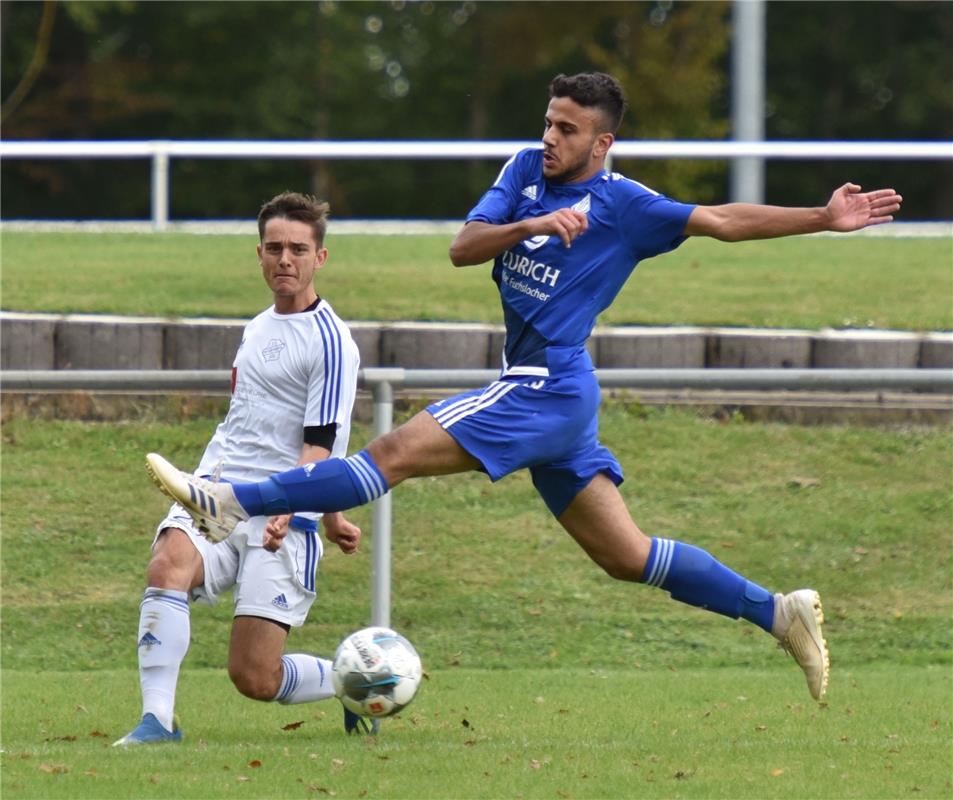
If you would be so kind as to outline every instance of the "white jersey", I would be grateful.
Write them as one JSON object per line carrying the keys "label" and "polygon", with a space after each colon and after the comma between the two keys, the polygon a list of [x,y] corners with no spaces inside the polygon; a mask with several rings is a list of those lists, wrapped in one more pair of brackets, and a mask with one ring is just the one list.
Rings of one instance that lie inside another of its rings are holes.
{"label": "white jersey", "polygon": [[273,306],[258,314],[246,327],[232,367],[232,394],[227,416],[217,428],[195,474],[211,474],[221,462],[223,478],[238,481],[258,481],[297,465],[303,446],[304,427],[337,425],[331,456],[346,457],[359,365],[359,353],[347,327],[326,301],[321,300],[315,309],[293,314],[278,314]]}

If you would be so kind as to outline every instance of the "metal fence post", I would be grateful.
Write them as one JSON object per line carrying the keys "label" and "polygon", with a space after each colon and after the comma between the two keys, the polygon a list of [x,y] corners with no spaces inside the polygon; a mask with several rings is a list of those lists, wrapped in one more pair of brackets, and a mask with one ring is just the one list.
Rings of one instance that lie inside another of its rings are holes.
{"label": "metal fence post", "polygon": [[163,143],[155,142],[151,162],[151,208],[152,226],[155,231],[162,231],[166,229],[169,218],[169,153]]}
{"label": "metal fence post", "polygon": [[[392,494],[388,492],[373,502],[372,598],[371,623],[376,626],[390,627],[392,523]],[[373,385],[373,403],[374,437],[378,437],[391,431],[393,420],[393,387],[390,381],[385,380]]]}

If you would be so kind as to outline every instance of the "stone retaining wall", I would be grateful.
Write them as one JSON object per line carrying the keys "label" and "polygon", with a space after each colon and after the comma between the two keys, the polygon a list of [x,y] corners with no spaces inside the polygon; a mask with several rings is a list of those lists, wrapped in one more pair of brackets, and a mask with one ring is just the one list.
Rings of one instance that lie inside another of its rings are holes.
{"label": "stone retaining wall", "polygon": [[[745,368],[953,368],[953,333],[918,333],[877,330],[830,330],[812,331],[773,329],[616,327],[597,329],[589,343],[590,354],[599,368],[679,368],[718,367]],[[89,315],[64,315],[0,312],[0,368],[23,370],[76,369],[229,369],[247,320],[136,318]],[[396,366],[407,368],[499,368],[503,337],[502,326],[474,324],[350,322],[365,367]]]}

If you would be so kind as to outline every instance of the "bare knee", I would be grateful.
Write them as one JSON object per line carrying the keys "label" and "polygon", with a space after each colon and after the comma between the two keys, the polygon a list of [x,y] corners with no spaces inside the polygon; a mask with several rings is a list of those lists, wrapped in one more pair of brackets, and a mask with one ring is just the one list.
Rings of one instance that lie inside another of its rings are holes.
{"label": "bare knee", "polygon": [[644,561],[637,558],[621,558],[614,555],[604,562],[598,561],[599,565],[611,578],[624,581],[637,582],[641,581],[644,568]]}
{"label": "bare knee", "polygon": [[229,668],[229,676],[236,689],[244,696],[254,700],[265,701],[270,701],[274,699],[280,688],[281,676],[280,669],[272,670],[257,668],[253,665],[230,663]]}
{"label": "bare knee", "polygon": [[201,584],[204,579],[203,561],[196,547],[184,532],[175,528],[167,528],[159,536],[151,559],[147,568],[146,576],[148,585],[154,587],[187,591]]}

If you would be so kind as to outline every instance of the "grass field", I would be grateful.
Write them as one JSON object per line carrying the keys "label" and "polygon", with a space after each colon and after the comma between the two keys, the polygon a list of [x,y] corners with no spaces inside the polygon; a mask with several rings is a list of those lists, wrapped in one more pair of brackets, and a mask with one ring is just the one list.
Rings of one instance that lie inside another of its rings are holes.
{"label": "grass field", "polygon": [[[798,669],[754,627],[675,604],[661,591],[614,582],[594,568],[549,518],[524,474],[493,485],[477,474],[410,482],[395,490],[394,624],[419,646],[429,677],[413,706],[372,741],[344,738],[337,702],[291,707],[257,704],[236,695],[223,671],[230,609],[194,607],[192,644],[182,676],[179,709],[187,739],[181,747],[120,753],[108,747],[139,714],[135,635],[148,542],[166,503],[145,479],[141,454],[155,448],[183,465],[194,463],[218,419],[155,419],[120,425],[10,419],[3,427],[2,696],[2,793],[4,798],[497,798],[953,798],[953,530],[953,452],[948,429],[813,428],[702,419],[692,414],[611,403],[603,412],[602,437],[627,468],[623,494],[646,532],[694,541],[773,590],[813,584],[824,596],[834,671],[826,704],[812,703]],[[371,537],[353,558],[329,551],[322,566],[318,602],[306,627],[292,634],[291,649],[329,653],[345,632],[368,622]],[[369,512],[363,508],[352,516],[369,532]],[[358,447],[368,431],[360,427],[351,443]]]}
{"label": "grass field", "polygon": [[[673,253],[643,262],[599,324],[679,325],[684,324],[807,328],[836,327],[953,330],[953,242],[948,238],[920,239],[805,236],[782,240],[729,244],[693,238]],[[255,261],[256,237],[228,236],[4,232],[0,296],[5,310],[174,316],[251,317],[270,301]],[[454,270],[447,257],[450,236],[329,236],[330,261],[318,277],[318,288],[343,318],[351,320],[433,320],[501,322],[498,297],[486,266]]]}

